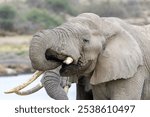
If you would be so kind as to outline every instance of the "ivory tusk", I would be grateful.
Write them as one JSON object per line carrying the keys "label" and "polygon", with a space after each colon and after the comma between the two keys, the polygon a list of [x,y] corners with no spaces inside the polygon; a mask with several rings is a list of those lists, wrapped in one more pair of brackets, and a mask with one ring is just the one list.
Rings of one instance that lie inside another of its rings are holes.
{"label": "ivory tusk", "polygon": [[64,89],[65,92],[68,93],[69,87],[70,86],[65,86]]}
{"label": "ivory tusk", "polygon": [[34,93],[38,91],[42,88],[43,88],[43,85],[40,83],[38,84],[34,87],[28,90],[24,91],[20,91],[14,92],[18,95],[24,96],[27,95]]}
{"label": "ivory tusk", "polygon": [[68,57],[62,62],[68,65],[72,63],[73,62],[73,58],[69,57]]}
{"label": "ivory tusk", "polygon": [[32,77],[31,79],[30,79],[26,82],[14,88],[9,90],[10,91],[3,92],[7,94],[11,93],[15,93],[24,88],[30,84],[37,79],[40,75],[44,73],[43,71],[36,71]]}

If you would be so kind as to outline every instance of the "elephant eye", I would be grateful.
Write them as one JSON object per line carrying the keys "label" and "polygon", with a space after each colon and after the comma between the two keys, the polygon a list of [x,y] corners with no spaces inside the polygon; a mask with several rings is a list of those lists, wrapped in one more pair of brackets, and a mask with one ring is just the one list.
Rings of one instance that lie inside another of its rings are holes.
{"label": "elephant eye", "polygon": [[83,38],[83,42],[85,43],[89,43],[89,40],[85,38]]}

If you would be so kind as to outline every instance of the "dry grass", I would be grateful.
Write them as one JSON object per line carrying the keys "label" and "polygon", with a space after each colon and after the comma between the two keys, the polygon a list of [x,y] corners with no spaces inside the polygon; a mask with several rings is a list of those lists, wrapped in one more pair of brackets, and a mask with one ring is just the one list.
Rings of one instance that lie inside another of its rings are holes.
{"label": "dry grass", "polygon": [[10,36],[0,37],[0,45],[5,44],[16,44],[29,43],[30,39],[31,41],[32,36],[28,35],[18,35],[16,36]]}
{"label": "dry grass", "polygon": [[28,51],[28,46],[26,45],[1,45],[0,50],[0,52],[8,52],[6,53],[11,52],[16,52],[14,53],[24,52]]}
{"label": "dry grass", "polygon": [[4,53],[7,52],[5,53],[12,52],[18,53],[22,54],[20,53],[24,53],[28,52],[30,40],[31,40],[32,36],[22,35],[24,36],[17,35],[19,36],[12,36],[4,37],[0,37],[0,52]]}

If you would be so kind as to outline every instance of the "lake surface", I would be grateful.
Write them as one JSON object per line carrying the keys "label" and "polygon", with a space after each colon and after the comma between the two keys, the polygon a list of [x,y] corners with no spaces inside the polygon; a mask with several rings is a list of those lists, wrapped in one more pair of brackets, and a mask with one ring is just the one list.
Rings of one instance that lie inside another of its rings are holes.
{"label": "lake surface", "polygon": [[[10,76],[4,77],[0,77],[0,100],[51,100],[53,99],[49,97],[44,89],[45,88],[43,88],[37,92],[33,94],[25,96],[21,96],[14,94],[4,94],[4,91],[6,91],[12,88],[17,86],[26,81],[30,78],[31,78],[32,75],[30,74],[25,74],[27,75]],[[75,100],[76,96],[76,85],[74,84],[73,83],[70,89],[69,88],[68,96],[70,100]],[[27,87],[29,88],[33,87],[35,85],[40,82],[41,77],[40,77],[29,86]]]}

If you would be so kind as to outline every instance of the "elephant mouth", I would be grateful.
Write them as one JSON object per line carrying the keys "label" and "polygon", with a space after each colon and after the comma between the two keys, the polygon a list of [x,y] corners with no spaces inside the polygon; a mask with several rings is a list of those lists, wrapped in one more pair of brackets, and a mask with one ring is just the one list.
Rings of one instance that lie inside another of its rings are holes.
{"label": "elephant mouth", "polygon": [[59,70],[61,71],[59,71],[61,76],[69,76],[80,75],[86,71],[90,66],[92,62],[93,61],[88,61],[85,65],[81,65],[79,61],[77,64],[73,64],[73,63],[68,65],[66,64],[62,64],[62,68]]}
{"label": "elephant mouth", "polygon": [[62,65],[61,66],[60,72],[59,70],[61,76],[72,76],[78,74],[82,74],[91,64],[91,63],[89,60],[87,63],[83,63],[81,59],[81,56],[77,61],[76,63],[76,60],[70,55],[61,54],[53,50],[49,49],[48,49],[45,54],[45,56],[47,60],[52,62],[55,63],[53,62],[60,64],[58,65]]}
{"label": "elephant mouth", "polygon": [[58,65],[62,65],[64,67],[65,66],[69,66],[71,64],[75,64],[73,62],[75,61],[71,55],[60,54],[57,52],[53,50],[47,49],[49,50],[46,50],[45,54],[45,58],[49,61],[55,63],[53,62],[60,64]]}

